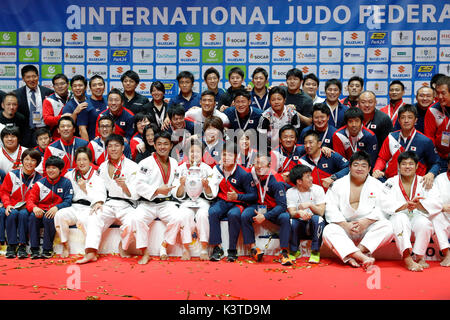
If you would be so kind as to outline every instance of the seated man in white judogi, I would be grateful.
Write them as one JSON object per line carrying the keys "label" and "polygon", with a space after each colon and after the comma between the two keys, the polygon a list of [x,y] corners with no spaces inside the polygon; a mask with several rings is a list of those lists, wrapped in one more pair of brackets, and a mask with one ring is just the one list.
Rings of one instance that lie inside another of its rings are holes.
{"label": "seated man in white judogi", "polygon": [[[418,167],[419,159],[416,153],[412,151],[405,151],[399,155],[397,162],[398,162],[399,174],[388,179],[385,183],[383,193],[382,210],[388,216],[393,226],[396,244],[405,264],[406,268],[411,271],[420,271],[430,266],[425,262],[424,258],[430,239],[433,233],[433,225],[429,217],[436,214],[441,211],[439,201],[432,196],[432,194],[426,191],[423,186],[423,177],[415,174]],[[413,232],[415,238],[414,247],[411,243],[411,236]],[[414,253],[416,259],[414,260],[410,253]]]}
{"label": "seated man in white judogi", "polygon": [[71,181],[74,193],[71,206],[57,211],[54,218],[55,227],[60,237],[60,241],[63,246],[62,258],[67,258],[70,253],[69,242],[69,226],[76,225],[86,234],[87,223],[91,210],[91,205],[102,200],[98,198],[101,193],[98,189],[102,184],[96,170],[91,166],[92,160],[92,154],[89,148],[85,147],[81,147],[76,150],[74,157],[76,165],[76,168],[69,170],[64,176]]}
{"label": "seated man in white judogi", "polygon": [[[149,235],[149,225],[157,218],[167,225],[163,240],[160,247],[160,258],[164,260],[168,259],[167,250],[168,245],[174,245],[179,231],[189,227],[189,220],[190,216],[188,212],[179,209],[177,202],[173,195],[175,172],[178,166],[177,160],[169,156],[172,146],[171,135],[167,132],[160,132],[155,134],[154,141],[155,152],[150,156],[141,161],[139,164],[138,176],[136,186],[138,194],[146,200],[139,201],[136,218],[132,226],[135,233],[136,241],[136,248],[143,250],[143,258],[137,263],[146,264],[150,259],[150,253],[148,249]],[[182,233],[182,240],[183,244],[189,244],[191,240]]]}
{"label": "seated man in white judogi", "polygon": [[430,220],[432,221],[435,233],[435,237],[444,256],[444,260],[440,262],[441,266],[450,267],[450,252],[449,248],[450,228],[450,157],[448,157],[447,163],[448,165],[447,172],[442,173],[435,178],[433,187],[430,193],[436,197],[441,208],[440,212],[434,216],[430,216]]}
{"label": "seated man in white judogi", "polygon": [[201,144],[193,141],[190,147],[187,161],[179,165],[175,173],[174,188],[176,198],[181,201],[180,210],[189,214],[189,225],[184,227],[181,231],[181,236],[183,240],[184,248],[182,256],[182,260],[189,260],[190,256],[188,244],[192,242],[192,233],[196,230],[197,237],[201,244],[200,260],[209,260],[208,250],[209,232],[209,216],[208,212],[210,205],[210,201],[216,197],[218,192],[218,183],[209,183],[213,180],[218,180],[213,177],[213,171],[211,167],[202,161],[203,152],[203,148]]}
{"label": "seated man in white judogi", "polygon": [[97,260],[97,253],[103,233],[114,223],[121,224],[121,243],[119,243],[119,251],[123,257],[127,249],[131,239],[131,229],[128,227],[132,225],[133,217],[137,213],[135,207],[139,196],[136,191],[136,177],[139,166],[134,162],[124,156],[124,138],[116,134],[111,134],[107,139],[105,143],[108,156],[108,160],[102,163],[98,170],[99,182],[101,185],[96,187],[98,194],[98,200],[93,204],[87,224],[85,246],[85,257],[76,262],[80,264]]}
{"label": "seated man in white judogi", "polygon": [[375,251],[392,240],[393,234],[392,226],[389,221],[384,218],[380,208],[382,185],[378,180],[370,176],[370,157],[365,151],[356,151],[349,160],[350,173],[334,182],[326,194],[326,203],[325,218],[328,223],[323,232],[323,240],[345,263],[349,263],[353,267],[362,267],[366,269],[372,265],[375,260],[371,255]]}

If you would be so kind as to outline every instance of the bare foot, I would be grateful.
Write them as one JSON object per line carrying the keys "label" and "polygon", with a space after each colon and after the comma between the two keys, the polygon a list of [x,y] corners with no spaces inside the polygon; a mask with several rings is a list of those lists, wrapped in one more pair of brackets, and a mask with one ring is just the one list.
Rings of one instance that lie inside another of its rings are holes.
{"label": "bare foot", "polygon": [[429,264],[427,264],[425,260],[423,259],[425,258],[421,258],[416,262],[421,266],[422,266],[423,269],[429,268]]}
{"label": "bare foot", "polygon": [[168,256],[167,252],[166,247],[165,248],[162,244],[160,247],[160,259],[163,260],[168,260]]}
{"label": "bare foot", "polygon": [[147,248],[144,252],[143,257],[138,261],[138,265],[139,264],[143,265],[148,263],[151,260],[150,255],[148,250]]}
{"label": "bare foot", "polygon": [[445,258],[444,259],[440,264],[441,266],[446,267],[450,267],[450,254],[446,254]]}
{"label": "bare foot", "polygon": [[118,250],[119,248],[119,253],[122,258],[127,258],[131,257],[122,247],[122,242],[120,242],[119,245]]}
{"label": "bare foot", "polygon": [[347,265],[348,264],[353,267],[356,268],[360,267],[360,266],[356,261],[355,259],[351,258],[347,261]]}
{"label": "bare foot", "polygon": [[63,243],[62,242],[63,248],[63,250],[61,254],[61,258],[67,258],[69,257],[70,249],[69,251],[69,246],[67,242]]}
{"label": "bare foot", "polygon": [[76,261],[77,264],[84,264],[92,261],[93,262],[97,261],[97,256],[95,252],[88,252],[90,253],[86,253],[84,257],[81,259]]}
{"label": "bare foot", "polygon": [[374,264],[375,260],[373,257],[371,257],[365,256],[368,258],[362,261],[362,265],[363,269],[367,270],[369,268]]}
{"label": "bare foot", "polygon": [[205,261],[209,260],[209,256],[207,251],[206,250],[202,250],[200,254],[200,260]]}
{"label": "bare foot", "polygon": [[415,272],[423,271],[423,267],[419,264],[415,262],[412,258],[412,257],[408,256],[410,257],[404,258],[405,265],[408,270]]}
{"label": "bare foot", "polygon": [[191,259],[191,255],[190,254],[189,249],[184,248],[183,251],[181,258],[181,260],[189,260]]}

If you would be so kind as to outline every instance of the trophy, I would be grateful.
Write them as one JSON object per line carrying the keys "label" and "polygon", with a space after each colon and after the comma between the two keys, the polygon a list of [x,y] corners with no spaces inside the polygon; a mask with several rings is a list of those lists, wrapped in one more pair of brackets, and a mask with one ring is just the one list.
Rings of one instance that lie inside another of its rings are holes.
{"label": "trophy", "polygon": [[198,206],[197,200],[203,191],[202,179],[202,175],[200,167],[198,167],[195,162],[194,165],[189,168],[186,179],[185,188],[187,194],[191,199],[194,202],[195,206]]}

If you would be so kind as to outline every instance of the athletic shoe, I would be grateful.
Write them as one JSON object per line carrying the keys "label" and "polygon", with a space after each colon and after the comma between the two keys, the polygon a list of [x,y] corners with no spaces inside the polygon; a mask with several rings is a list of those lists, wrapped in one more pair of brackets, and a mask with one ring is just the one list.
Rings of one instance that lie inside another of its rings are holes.
{"label": "athletic shoe", "polygon": [[228,251],[227,260],[229,262],[235,262],[238,258],[237,251],[236,249],[232,250],[229,249]]}
{"label": "athletic shoe", "polygon": [[294,252],[292,251],[289,252],[289,258],[293,261],[295,262],[296,260],[297,259],[301,257],[301,252],[302,251],[298,250]]}
{"label": "athletic shoe", "polygon": [[223,258],[224,254],[224,252],[222,248],[218,246],[215,246],[213,250],[213,252],[210,258],[210,261],[219,261]]}
{"label": "athletic shoe", "polygon": [[280,260],[281,264],[285,266],[289,266],[293,264],[287,252],[282,252],[280,256]]}
{"label": "athletic shoe", "polygon": [[257,247],[251,249],[251,256],[255,261],[260,262],[262,261],[264,254],[261,249],[260,249]]}
{"label": "athletic shoe", "polygon": [[31,248],[31,259],[38,259],[42,256],[40,256],[40,252],[39,248]]}
{"label": "athletic shoe", "polygon": [[50,250],[43,250],[41,256],[42,259],[48,259],[52,258],[53,254],[54,253]]}
{"label": "athletic shoe", "polygon": [[310,257],[308,262],[311,263],[312,263],[316,264],[320,262],[320,252],[318,251],[311,251]]}
{"label": "athletic shoe", "polygon": [[16,258],[16,253],[17,245],[8,245],[7,248],[6,252],[5,257],[9,259],[13,259]]}
{"label": "athletic shoe", "polygon": [[18,248],[18,258],[20,259],[24,259],[28,258],[28,254],[26,248],[27,247],[23,244],[20,244]]}

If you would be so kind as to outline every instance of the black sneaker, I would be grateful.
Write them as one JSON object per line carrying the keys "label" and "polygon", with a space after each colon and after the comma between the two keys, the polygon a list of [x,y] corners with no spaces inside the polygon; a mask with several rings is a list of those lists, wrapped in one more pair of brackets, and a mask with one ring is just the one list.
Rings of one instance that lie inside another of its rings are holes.
{"label": "black sneaker", "polygon": [[218,246],[215,246],[213,250],[213,252],[210,258],[210,261],[219,261],[223,258],[224,254],[224,252],[222,248]]}
{"label": "black sneaker", "polygon": [[16,257],[16,253],[17,245],[8,245],[7,247],[6,254],[6,258],[11,259],[17,258]]}
{"label": "black sneaker", "polygon": [[31,248],[31,259],[37,259],[41,258],[40,252],[39,248]]}
{"label": "black sneaker", "polygon": [[227,259],[228,262],[234,262],[238,259],[237,250],[235,249],[233,250],[228,250],[228,254]]}
{"label": "black sneaker", "polygon": [[262,250],[256,247],[251,249],[251,257],[257,262],[261,262],[263,258],[264,254],[264,252],[262,252]]}
{"label": "black sneaker", "polygon": [[26,245],[22,244],[20,244],[18,248],[18,250],[17,254],[19,259],[24,259],[28,258],[28,254],[26,249]]}
{"label": "black sneaker", "polygon": [[48,259],[52,258],[53,254],[54,253],[50,250],[43,250],[41,256],[42,259]]}

